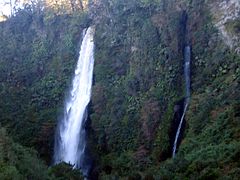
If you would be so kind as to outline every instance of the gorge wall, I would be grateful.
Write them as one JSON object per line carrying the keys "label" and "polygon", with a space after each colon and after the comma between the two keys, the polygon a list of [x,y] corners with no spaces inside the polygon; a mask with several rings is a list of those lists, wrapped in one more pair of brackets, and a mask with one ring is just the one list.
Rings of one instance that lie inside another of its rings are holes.
{"label": "gorge wall", "polygon": [[[82,29],[92,24],[96,25],[95,39],[95,57],[94,78],[92,98],[89,108],[89,118],[86,125],[89,148],[94,159],[91,179],[110,179],[118,178],[139,179],[182,179],[186,178],[215,179],[222,177],[231,179],[239,177],[240,137],[239,111],[240,107],[240,59],[237,48],[239,46],[238,1],[172,0],[101,0],[92,2],[87,12],[68,14],[60,14],[44,11],[40,14],[30,8],[19,11],[16,15],[1,23],[0,49],[0,118],[1,124],[14,141],[37,150],[43,160],[50,166],[53,147],[53,136],[58,117],[62,115],[64,95],[69,86],[71,78],[77,59]],[[79,172],[64,164],[47,168],[28,148],[16,145],[2,132],[0,146],[4,153],[0,153],[0,177],[7,177],[11,174],[17,177],[32,177],[42,179],[47,177],[67,179],[71,178],[80,179]],[[185,127],[176,157],[172,160],[171,155],[173,140],[174,119],[181,114],[177,112],[176,104],[182,104],[181,100],[184,98],[183,51],[186,42],[192,46],[191,73],[191,102],[185,117]],[[232,43],[228,43],[221,28],[224,24]],[[34,165],[39,165],[43,171],[35,174],[31,172],[31,168],[38,170]],[[19,151],[26,155],[24,159],[19,157]],[[28,161],[35,162],[32,167],[27,166]],[[227,22],[220,21],[226,16]],[[188,19],[187,24],[184,19],[187,15]],[[220,11],[216,11],[216,7],[220,7]],[[12,158],[7,155],[13,153]],[[9,172],[7,167],[11,167]]]}
{"label": "gorge wall", "polygon": [[216,1],[208,4],[212,15],[213,17],[213,21],[215,25],[219,30],[222,36],[225,43],[232,49],[237,53],[240,54],[239,43],[240,23],[240,16],[239,18],[240,10],[240,2],[237,0],[231,0],[227,1]]}
{"label": "gorge wall", "polygon": [[[200,177],[198,178],[211,177],[216,178],[222,175],[232,177],[237,176],[238,169],[234,168],[229,171],[225,172],[226,162],[232,164],[238,153],[239,144],[235,141],[238,137],[238,131],[234,126],[240,126],[237,122],[238,117],[232,114],[237,114],[239,95],[237,95],[239,84],[239,58],[234,49],[230,49],[219,29],[214,18],[216,14],[210,7],[220,2],[192,1],[166,1],[147,3],[149,2],[130,1],[107,2],[103,1],[93,13],[99,14],[95,20],[96,26],[96,49],[95,84],[93,88],[92,109],[91,117],[94,134],[97,158],[98,170],[101,178],[120,177],[128,177],[137,178],[142,177],[167,178]],[[183,62],[182,50],[187,40],[192,46],[192,86],[193,100],[186,115],[186,124],[182,142],[175,160],[171,160],[169,153],[173,143],[171,132],[173,128],[172,121],[174,113],[174,105],[184,97]],[[189,18],[185,29],[183,18],[184,12]],[[206,155],[209,159],[204,158]]]}

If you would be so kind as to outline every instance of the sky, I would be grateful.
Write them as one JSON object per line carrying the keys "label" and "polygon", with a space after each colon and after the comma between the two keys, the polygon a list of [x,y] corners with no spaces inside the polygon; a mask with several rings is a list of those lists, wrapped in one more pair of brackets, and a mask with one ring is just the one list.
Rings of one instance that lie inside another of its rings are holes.
{"label": "sky", "polygon": [[[10,5],[9,1],[10,3],[10,0],[0,0],[0,15],[5,15],[10,16],[11,14],[11,10]],[[18,8],[22,7],[20,2],[22,1],[19,2],[18,0],[18,4],[17,8]],[[12,0],[12,2],[14,2],[17,0]]]}
{"label": "sky", "polygon": [[8,1],[10,0],[0,0],[0,15],[4,14],[5,15],[9,16],[11,13],[10,5],[6,3],[10,2]]}

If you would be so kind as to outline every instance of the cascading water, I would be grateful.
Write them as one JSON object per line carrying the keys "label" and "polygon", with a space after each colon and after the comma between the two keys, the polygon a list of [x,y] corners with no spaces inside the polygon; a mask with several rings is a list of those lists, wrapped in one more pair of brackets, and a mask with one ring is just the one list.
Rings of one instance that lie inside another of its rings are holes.
{"label": "cascading water", "polygon": [[83,166],[87,163],[84,161],[84,157],[86,145],[86,137],[85,122],[87,118],[87,107],[90,101],[92,83],[94,60],[94,44],[93,39],[94,29],[90,26],[85,32],[83,39],[75,72],[69,97],[66,101],[64,111],[64,115],[63,119],[59,122],[57,131],[55,139],[54,160],[55,164],[59,163],[63,161],[71,164],[75,168],[81,168],[84,175],[88,175],[87,168]]}
{"label": "cascading water", "polygon": [[186,95],[184,103],[184,110],[182,115],[181,118],[177,131],[175,138],[174,144],[173,146],[173,150],[172,154],[173,158],[175,157],[178,141],[179,136],[183,122],[183,120],[185,116],[187,110],[188,104],[189,106],[190,94],[190,68],[191,54],[191,50],[190,46],[186,46],[184,50],[184,68],[185,86],[185,91]]}

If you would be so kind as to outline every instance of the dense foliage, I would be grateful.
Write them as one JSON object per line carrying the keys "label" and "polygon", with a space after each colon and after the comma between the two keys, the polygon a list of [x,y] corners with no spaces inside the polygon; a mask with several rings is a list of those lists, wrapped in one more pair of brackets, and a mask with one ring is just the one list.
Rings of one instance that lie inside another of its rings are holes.
{"label": "dense foliage", "polygon": [[[90,24],[89,17],[96,28],[95,39],[95,59],[93,91],[89,114],[91,122],[89,130],[89,141],[92,153],[96,159],[96,166],[92,172],[98,174],[101,179],[125,178],[132,179],[182,179],[186,178],[213,179],[222,177],[231,179],[239,177],[240,147],[240,103],[240,56],[226,46],[214,25],[213,20],[209,12],[207,1],[200,0],[130,0],[100,0],[92,4],[89,12],[75,12],[71,14],[57,13],[48,9],[37,9],[28,5],[6,21],[0,23],[0,121],[2,127],[0,133],[0,179],[80,179],[79,171],[72,171],[70,165],[62,164],[47,169],[46,165],[39,159],[33,148],[37,150],[41,158],[50,164],[53,149],[54,129],[58,119],[61,115],[65,96],[69,85],[78,55],[82,30]],[[191,101],[186,117],[186,124],[181,145],[175,159],[171,159],[173,119],[175,105],[184,98],[183,61],[183,47],[187,42],[192,46],[191,79]],[[239,21],[233,21],[225,25],[231,33],[239,33]]]}
{"label": "dense foliage", "polygon": [[47,167],[37,158],[36,153],[36,152],[31,149],[28,149],[24,148],[20,145],[13,142],[6,134],[5,130],[1,128],[0,131],[0,179],[34,179],[38,180],[47,178]]}
{"label": "dense foliage", "polygon": [[[223,176],[231,178],[238,177],[239,170],[238,166],[239,144],[239,69],[240,57],[223,44],[222,40],[213,24],[207,5],[204,1],[150,1],[120,1],[103,1],[103,9],[99,8],[103,16],[96,18],[96,49],[95,84],[93,88],[93,110],[91,116],[93,129],[95,130],[99,160],[102,178],[119,177],[126,177],[139,179],[139,177],[154,178],[165,178],[169,179],[178,178],[217,178]],[[192,96],[186,119],[186,127],[182,144],[175,160],[165,160],[171,157],[172,140],[171,134],[174,105],[184,97],[184,82],[182,78],[183,70],[183,59],[182,48],[187,41],[192,47],[192,88]],[[188,15],[186,28],[184,28],[186,17]]]}
{"label": "dense foliage", "polygon": [[[0,23],[1,34],[0,39],[0,95],[1,99],[0,104],[0,120],[1,124],[13,138],[15,142],[21,143],[23,145],[37,149],[43,159],[49,164],[52,160],[54,133],[54,129],[58,119],[60,117],[66,90],[69,86],[76,61],[77,61],[82,31],[88,24],[87,15],[85,12],[77,13],[69,15],[57,15],[55,12],[48,9],[40,11],[33,6],[28,6],[20,10],[13,16],[4,22]],[[41,177],[40,179],[46,179]]]}
{"label": "dense foliage", "polygon": [[84,14],[76,15],[65,15],[59,16],[44,12],[38,13],[34,11],[30,7],[19,11],[16,16],[12,17],[7,21],[0,24],[1,31],[0,56],[0,83],[1,89],[0,94],[1,98],[0,107],[0,120],[3,126],[5,126],[14,137],[15,140],[27,146],[35,146],[41,152],[50,154],[52,147],[51,143],[54,136],[54,126],[58,117],[64,98],[64,93],[70,82],[75,63],[78,56],[79,41],[81,37],[81,32],[85,25],[83,19],[86,19]]}

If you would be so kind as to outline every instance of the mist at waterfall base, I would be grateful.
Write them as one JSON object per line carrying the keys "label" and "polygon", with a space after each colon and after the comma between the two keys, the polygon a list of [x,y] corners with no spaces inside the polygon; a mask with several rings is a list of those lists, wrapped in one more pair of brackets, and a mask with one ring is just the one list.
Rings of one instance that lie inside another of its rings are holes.
{"label": "mist at waterfall base", "polygon": [[59,121],[57,129],[55,136],[54,159],[54,164],[57,164],[61,162],[65,162],[71,164],[75,168],[80,168],[84,176],[88,176],[91,168],[91,162],[89,162],[88,153],[86,147],[87,146],[86,139],[86,131],[87,111],[87,107],[90,101],[92,84],[93,73],[94,59],[94,44],[93,39],[94,29],[90,26],[84,33],[79,55],[79,57],[72,82],[72,86],[68,97],[65,103],[64,112],[64,117]]}
{"label": "mist at waterfall base", "polygon": [[172,157],[174,158],[176,154],[177,146],[179,142],[179,137],[181,130],[184,118],[189,104],[190,98],[190,68],[191,54],[191,50],[190,46],[186,46],[184,49],[184,69],[185,87],[185,93],[184,108],[183,113],[180,120],[176,134],[173,146],[172,153]]}

